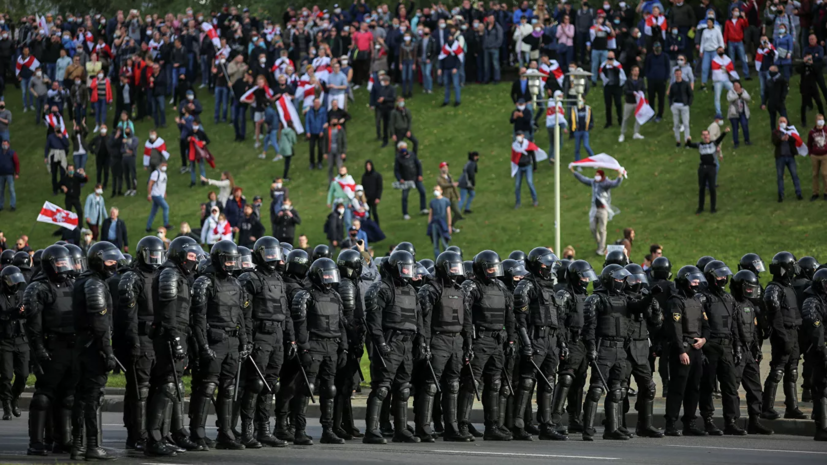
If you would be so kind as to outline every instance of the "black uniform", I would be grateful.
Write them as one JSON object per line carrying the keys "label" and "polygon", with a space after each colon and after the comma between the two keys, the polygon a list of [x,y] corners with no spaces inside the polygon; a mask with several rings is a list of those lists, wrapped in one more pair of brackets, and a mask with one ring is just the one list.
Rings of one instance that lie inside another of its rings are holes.
{"label": "black uniform", "polygon": [[9,293],[5,286],[0,285],[4,289],[0,294],[0,399],[3,403],[4,414],[3,418],[7,420],[11,419],[11,411],[15,416],[20,417],[20,411],[17,405],[18,398],[24,390],[29,373],[29,346],[24,327],[25,315],[23,311],[23,289]]}
{"label": "black uniform", "polygon": [[[811,396],[809,392],[810,390],[812,369],[812,352],[805,350],[809,345],[809,335],[804,331],[798,331],[799,343],[799,348],[804,349],[801,354],[803,362],[801,370],[802,386],[802,401],[808,400]],[[803,304],[806,297],[805,291],[811,286],[811,280],[801,274],[792,280],[791,285],[795,291],[798,308],[803,310]]]}
{"label": "black uniform", "polygon": [[[282,440],[293,442],[294,436],[288,425],[290,414],[298,409],[298,402],[300,400],[291,395],[297,388],[296,384],[303,383],[298,366],[299,362],[298,357],[292,357],[283,364],[280,376],[279,389],[276,395],[274,413],[276,420],[276,429],[275,436]],[[310,284],[308,280],[285,273],[283,277],[287,302],[292,303],[294,297],[301,290],[309,288]]]}
{"label": "black uniform", "polygon": [[714,413],[713,394],[717,380],[720,384],[720,389],[725,423],[729,428],[739,417],[739,408],[738,385],[736,379],[735,359],[741,359],[742,353],[739,328],[741,324],[734,298],[730,294],[718,289],[714,283],[710,283],[709,287],[705,293],[704,318],[707,322],[709,329],[709,336],[702,350],[707,362],[703,365],[703,374],[700,389],[700,409],[708,434],[722,434],[715,426],[712,419]]}
{"label": "black uniform", "polygon": [[52,412],[54,420],[55,451],[67,452],[72,446],[72,411],[75,400],[75,389],[78,382],[77,363],[74,352],[76,342],[72,306],[73,281],[69,278],[61,282],[52,281],[44,272],[33,278],[33,282],[26,288],[23,300],[27,322],[26,327],[32,352],[35,359],[34,367],[36,375],[35,391],[30,406],[29,434],[30,438],[29,453],[40,454],[44,449],[44,431],[47,415]]}
{"label": "black uniform", "polygon": [[[637,434],[641,436],[656,437],[662,437],[662,433],[653,429],[652,424],[652,411],[656,388],[649,360],[652,333],[656,334],[661,327],[663,321],[662,312],[657,300],[652,299],[651,304],[642,311],[630,313],[629,336],[627,351],[626,371],[622,388],[624,400],[623,412],[629,411],[629,381],[633,375],[638,388],[638,396],[636,407],[638,414]],[[626,426],[624,417],[622,427]],[[644,294],[650,292],[644,288]],[[642,299],[642,295],[635,297]]]}
{"label": "black uniform", "polygon": [[[658,331],[654,334],[650,334],[652,345],[649,358],[650,368],[654,375],[656,360],[657,362],[657,371],[661,379],[662,397],[665,397],[668,392],[669,376],[669,336],[667,333],[665,325],[661,325]],[[675,284],[671,281],[664,279],[655,279],[651,280],[650,289],[653,290],[653,297],[657,302],[662,312],[666,309],[667,302],[669,297],[676,292]]]}
{"label": "black uniform", "polygon": [[767,317],[771,332],[770,339],[772,350],[772,358],[770,362],[770,371],[764,385],[763,398],[763,417],[771,419],[779,417],[774,409],[777,387],[783,378],[786,409],[785,416],[805,417],[798,409],[797,390],[796,383],[798,379],[798,364],[800,356],[800,350],[798,333],[802,320],[794,289],[788,281],[779,281],[774,278],[766,287],[764,295],[764,301],[766,305]]}
{"label": "black uniform", "polygon": [[244,273],[240,276],[239,281],[251,299],[252,313],[252,323],[251,340],[253,344],[251,359],[257,366],[264,376],[268,390],[253,366],[248,366],[246,371],[247,377],[240,410],[244,440],[252,439],[252,427],[254,419],[257,432],[257,440],[273,443],[269,427],[269,420],[273,413],[273,396],[279,389],[278,382],[285,356],[285,343],[295,341],[294,332],[284,282],[276,271],[260,265],[257,270]]}
{"label": "black uniform", "polygon": [[[822,279],[818,286],[814,285],[806,291],[806,297],[802,311],[802,331],[806,331],[810,337],[809,343],[813,345],[812,351],[814,352],[812,386],[814,414],[816,424],[815,439],[821,441],[827,441],[827,346],[824,327],[827,322],[827,290],[823,289],[825,283]],[[816,286],[822,289],[815,290]],[[820,278],[816,275],[815,280]],[[824,272],[821,270],[816,274]]]}
{"label": "black uniform", "polygon": [[514,314],[522,352],[520,371],[521,377],[518,388],[517,403],[515,410],[515,429],[519,431],[525,428],[524,415],[526,406],[530,402],[531,392],[535,384],[536,371],[535,366],[540,368],[539,375],[545,377],[547,382],[542,382],[537,389],[538,395],[538,420],[541,428],[540,439],[561,439],[552,420],[552,400],[557,371],[562,349],[566,348],[567,335],[563,325],[567,317],[566,310],[557,299],[554,293],[554,279],[540,279],[535,275],[531,274],[519,282],[514,291]]}
{"label": "black uniform", "polygon": [[[216,402],[218,421],[218,447],[239,448],[230,426],[233,402],[236,386],[235,381],[239,365],[239,353],[245,351],[248,343],[243,311],[249,306],[249,301],[237,279],[229,274],[208,269],[206,274],[197,278],[193,285],[192,312],[192,329],[199,348],[200,357],[199,372],[199,385],[193,394],[190,429],[191,439],[197,443],[202,442],[206,438],[205,428],[209,403],[218,388],[218,398]],[[214,262],[210,267],[216,267]]]}
{"label": "black uniform", "polygon": [[581,424],[580,414],[583,403],[583,389],[585,385],[588,369],[585,347],[582,337],[582,332],[584,325],[584,309],[586,300],[588,296],[585,290],[581,291],[567,284],[557,292],[557,299],[565,315],[565,326],[567,333],[567,345],[569,352],[568,356],[561,362],[558,372],[558,384],[556,389],[551,421],[558,426],[562,421],[562,408],[564,401],[567,403],[568,425]]}
{"label": "black uniform", "polygon": [[761,410],[761,390],[760,371],[761,349],[761,338],[757,323],[758,306],[746,298],[740,300],[734,296],[735,300],[735,309],[738,316],[738,330],[739,338],[742,348],[742,358],[736,366],[736,386],[742,385],[746,393],[747,408],[750,419],[759,417]]}
{"label": "black uniform", "polygon": [[150,378],[152,369],[156,361],[156,354],[153,342],[150,337],[154,320],[154,308],[152,284],[155,273],[154,268],[138,265],[132,270],[122,274],[118,284],[118,300],[117,311],[121,314],[125,324],[124,339],[124,351],[129,354],[129,359],[120,359],[129,364],[126,368],[133,373],[127,373],[126,379],[125,408],[131,410],[129,421],[126,425],[128,431],[127,448],[134,447],[136,442],[144,443],[147,437],[146,418],[146,410],[150,389]]}
{"label": "black uniform", "polygon": [[431,442],[430,418],[435,396],[437,392],[437,384],[441,385],[441,398],[445,438],[456,438],[460,435],[457,417],[457,404],[463,355],[471,349],[472,320],[469,308],[465,305],[463,289],[453,281],[441,278],[437,278],[422,286],[418,293],[418,299],[422,312],[423,325],[420,336],[431,356],[430,364],[433,369],[433,373],[428,370],[424,379],[417,383],[418,395],[416,418],[416,433],[423,441]]}
{"label": "black uniform", "polygon": [[341,282],[337,285],[336,289],[342,300],[348,344],[348,357],[345,365],[337,370],[335,383],[336,387],[336,394],[333,423],[336,434],[344,439],[352,439],[354,432],[359,434],[355,427],[351,399],[352,394],[357,386],[357,373],[361,373],[360,362],[364,352],[365,330],[365,321],[364,300],[361,289],[361,281],[359,277],[352,279],[342,276]]}
{"label": "black uniform", "polygon": [[[670,425],[674,426],[683,404],[684,414],[682,420],[685,432],[693,429],[700,395],[700,386],[703,369],[703,350],[692,347],[696,338],[703,338],[709,335],[708,323],[704,316],[705,297],[701,294],[689,295],[683,289],[679,289],[667,300],[665,332],[669,337],[669,364],[670,376],[665,415],[668,435]],[[680,354],[688,354],[690,363],[686,366],[680,363]]]}

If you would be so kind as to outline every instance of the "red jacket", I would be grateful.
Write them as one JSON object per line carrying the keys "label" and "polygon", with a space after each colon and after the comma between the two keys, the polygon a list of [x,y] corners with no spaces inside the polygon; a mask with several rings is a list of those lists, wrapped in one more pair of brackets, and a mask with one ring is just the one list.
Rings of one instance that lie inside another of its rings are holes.
{"label": "red jacket", "polygon": [[744,32],[748,27],[748,22],[744,18],[740,17],[735,22],[731,19],[727,20],[725,24],[724,34],[723,36],[725,43],[732,42],[743,42],[744,38]]}
{"label": "red jacket", "polygon": [[[98,83],[97,77],[92,79],[90,86],[90,100],[93,104],[98,101]],[[110,78],[105,78],[105,82],[106,102],[108,104],[112,102],[113,96],[110,82]]]}
{"label": "red jacket", "polygon": [[809,132],[807,143],[809,154],[818,156],[823,155],[827,155],[827,125],[824,128],[820,129],[816,127]]}

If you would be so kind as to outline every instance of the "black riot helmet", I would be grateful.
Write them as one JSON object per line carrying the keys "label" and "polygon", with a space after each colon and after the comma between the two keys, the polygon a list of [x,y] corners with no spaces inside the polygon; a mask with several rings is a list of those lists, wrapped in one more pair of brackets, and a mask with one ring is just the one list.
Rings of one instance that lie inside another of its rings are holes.
{"label": "black riot helmet", "polygon": [[423,260],[419,260],[419,263],[423,265],[426,269],[430,270],[434,268],[435,263],[433,260],[429,259],[421,259]]}
{"label": "black riot helmet", "polygon": [[827,297],[827,268],[823,268],[816,271],[813,276],[812,280],[811,287],[815,293],[821,296],[822,298]]}
{"label": "black riot helmet", "polygon": [[709,256],[703,256],[698,259],[698,260],[695,266],[700,270],[703,271],[708,263],[716,259],[713,258],[715,257]]}
{"label": "black riot helmet", "polygon": [[464,276],[463,264],[461,255],[456,252],[447,250],[438,256],[434,266],[435,273],[437,277],[445,281],[455,282],[460,277]]}
{"label": "black riot helmet", "polygon": [[281,245],[283,255],[285,256],[291,251],[294,249],[293,245],[287,242],[280,242],[280,247]]}
{"label": "black riot helmet", "polygon": [[337,259],[336,264],[338,267],[341,277],[354,280],[361,276],[362,268],[362,257],[359,251],[348,249],[343,249],[340,253]]}
{"label": "black riot helmet", "polygon": [[675,280],[676,285],[690,296],[691,296],[698,292],[702,289],[701,285],[706,282],[704,275],[697,267],[689,265],[683,267],[679,270]]}
{"label": "black riot helmet", "polygon": [[809,256],[805,256],[798,260],[798,265],[800,270],[796,277],[798,277],[809,280],[812,280],[813,276],[820,265],[817,260],[813,257]]}
{"label": "black riot helmet", "polygon": [[767,270],[763,261],[759,255],[754,253],[748,253],[741,257],[738,266],[738,270],[750,270],[758,277],[762,271],[763,272]]}
{"label": "black riot helmet", "polygon": [[590,264],[584,260],[574,260],[569,265],[567,270],[566,277],[568,284],[577,291],[580,292],[585,293],[590,282],[594,282],[598,280],[598,277]]}
{"label": "black riot helmet", "polygon": [[549,280],[556,273],[560,266],[560,262],[554,254],[548,248],[542,247],[537,247],[530,251],[526,260],[526,267],[529,272],[538,277],[544,280]]}
{"label": "black riot helmet", "polygon": [[2,283],[3,292],[9,295],[11,295],[19,291],[25,284],[25,278],[19,268],[13,265],[8,265],[3,267],[2,271],[0,271],[0,283]]}
{"label": "black riot helmet", "polygon": [[186,275],[192,273],[196,268],[201,258],[204,254],[203,250],[195,240],[186,236],[181,236],[176,238],[170,243],[167,255],[168,259],[178,266],[179,270]]}
{"label": "black riot helmet", "polygon": [[518,250],[514,250],[509,254],[508,258],[511,259],[525,262],[527,260],[527,256],[524,251]]}
{"label": "black riot helmet", "polygon": [[793,254],[789,252],[783,251],[776,254],[773,258],[770,264],[769,270],[775,280],[783,282],[788,282],[799,273],[799,267]]}
{"label": "black riot helmet", "polygon": [[132,255],[128,253],[124,253],[123,255],[123,259],[119,261],[119,268],[123,269],[131,266],[133,262],[133,257]]}
{"label": "black riot helmet", "polygon": [[603,266],[605,267],[611,264],[615,264],[625,267],[629,262],[627,257],[624,251],[618,250],[613,250],[606,255],[605,260]]}
{"label": "black riot helmet", "polygon": [[20,251],[16,253],[15,252],[12,264],[21,270],[27,271],[31,269],[31,258],[28,252]]}
{"label": "black riot helmet", "polygon": [[402,242],[398,244],[397,244],[393,251],[397,251],[402,250],[409,252],[414,259],[415,260],[416,255],[415,248],[412,243],[408,242]]}
{"label": "black riot helmet", "polygon": [[464,260],[463,263],[463,269],[465,276],[467,279],[471,279],[474,275],[474,271],[473,262],[472,260]]}
{"label": "black riot helmet", "polygon": [[272,271],[276,269],[279,262],[283,261],[284,257],[283,249],[281,244],[278,240],[271,236],[263,236],[254,243],[251,253],[253,263],[258,266]]}
{"label": "black riot helmet", "polygon": [[672,267],[671,263],[668,258],[664,256],[660,256],[653,261],[650,269],[652,270],[652,275],[655,279],[659,279],[670,280],[672,277],[672,273],[671,271]]}
{"label": "black riot helmet", "polygon": [[55,245],[59,245],[64,246],[68,244],[66,241],[62,240],[55,242]]}
{"label": "black riot helmet", "polygon": [[460,257],[461,258],[463,257],[463,253],[460,247],[453,245],[455,246],[450,246],[445,249],[446,252],[449,251],[457,253]]}
{"label": "black riot helmet", "polygon": [[0,255],[0,267],[8,266],[13,264],[13,260],[15,253],[15,251],[11,249],[5,249]]}
{"label": "black riot helmet", "polygon": [[240,269],[236,270],[239,275],[244,272],[251,271],[255,270],[255,264],[253,260],[252,252],[249,248],[242,246],[238,246],[239,260],[239,268]]}
{"label": "black riot helmet", "polygon": [[213,245],[210,252],[210,259],[212,267],[220,273],[227,275],[240,268],[240,255],[236,244],[229,240],[221,240]]}
{"label": "black riot helmet", "polygon": [[310,260],[306,251],[301,249],[295,249],[287,255],[285,267],[285,273],[286,273],[299,279],[303,279],[305,277],[310,264]]}
{"label": "black riot helmet", "polygon": [[761,287],[758,278],[755,273],[749,270],[741,270],[733,276],[730,282],[730,291],[735,298],[740,300],[744,299],[748,299],[752,301],[758,301],[761,296]]}
{"label": "black riot helmet", "polygon": [[397,249],[388,257],[387,261],[383,264],[388,274],[392,277],[400,280],[406,282],[414,277],[416,263],[412,254],[405,250],[401,250]]}
{"label": "black riot helmet", "polygon": [[165,259],[164,255],[165,247],[163,240],[156,236],[146,236],[139,241],[136,248],[137,261],[138,265],[151,269],[156,269],[162,265]]}
{"label": "black riot helmet", "polygon": [[329,289],[335,284],[340,283],[340,277],[337,265],[332,259],[326,258],[321,258],[314,261],[310,266],[307,272],[307,275],[310,281],[316,286],[321,289]]}
{"label": "black riot helmet", "polygon": [[485,280],[494,279],[503,275],[503,268],[499,256],[496,252],[489,250],[480,251],[474,258],[473,263],[473,270],[477,278]]}
{"label": "black riot helmet", "polygon": [[74,265],[70,254],[66,247],[59,245],[53,245],[46,248],[43,252],[41,258],[41,262],[42,270],[51,281],[58,282],[62,282],[73,275],[74,271]]}
{"label": "black riot helmet", "polygon": [[712,260],[704,267],[704,275],[711,288],[721,291],[724,291],[729,279],[733,274],[732,272],[723,261],[717,260]]}
{"label": "black riot helmet", "polygon": [[631,274],[627,279],[627,283],[633,292],[639,292],[643,288],[648,288],[649,286],[648,280],[645,272],[641,266],[635,263],[631,263],[623,267]]}
{"label": "black riot helmet", "polygon": [[566,278],[569,265],[574,261],[570,259],[560,259],[560,265],[556,271],[557,281],[558,282],[562,283],[566,282]]}
{"label": "black riot helmet", "polygon": [[505,282],[511,282],[515,285],[514,281],[520,280],[530,273],[526,270],[525,263],[521,260],[517,260],[508,258],[502,262],[504,277]]}
{"label": "black riot helmet", "polygon": [[41,268],[42,255],[44,250],[45,249],[38,249],[34,254],[32,257],[32,264],[33,268],[37,269]]}
{"label": "black riot helmet", "polygon": [[620,294],[623,290],[626,283],[626,279],[632,274],[619,264],[609,264],[601,271],[600,281],[603,289],[607,290],[610,294]]}
{"label": "black riot helmet", "polygon": [[420,262],[416,262],[414,269],[414,276],[411,281],[411,284],[418,290],[433,277],[424,265]]}
{"label": "black riot helmet", "polygon": [[123,255],[115,245],[107,241],[102,241],[92,245],[89,250],[87,255],[89,269],[96,272],[106,278],[110,277],[117,273],[119,262],[124,259]]}
{"label": "black riot helmet", "polygon": [[78,276],[89,268],[87,258],[84,254],[82,249],[76,245],[72,244],[67,244],[64,246],[68,250],[72,258],[73,262],[74,273],[73,276]]}
{"label": "black riot helmet", "polygon": [[320,244],[315,246],[312,253],[312,260],[314,261],[320,258],[332,258],[332,253],[329,246],[325,244]]}

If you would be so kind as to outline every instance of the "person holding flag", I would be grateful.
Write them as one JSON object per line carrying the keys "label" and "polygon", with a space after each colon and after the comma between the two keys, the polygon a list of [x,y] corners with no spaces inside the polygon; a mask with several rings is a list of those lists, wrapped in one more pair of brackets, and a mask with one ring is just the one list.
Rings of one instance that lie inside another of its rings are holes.
{"label": "person holding flag", "polygon": [[460,106],[461,98],[460,84],[458,70],[464,60],[464,52],[460,43],[454,40],[453,36],[449,35],[439,55],[439,63],[438,76],[443,79],[445,90],[445,97],[442,106],[444,107],[449,104],[451,88],[453,84],[455,97],[454,107]]}
{"label": "person holding flag", "polygon": [[[546,125],[549,138],[550,147],[549,154],[549,163],[552,164],[555,162],[554,156],[555,152],[555,139],[556,127],[559,127],[561,134],[559,143],[562,152],[562,146],[565,139],[562,135],[562,133],[568,133],[568,124],[566,119],[562,101],[563,97],[563,93],[559,90],[554,92],[553,97],[549,99],[546,111]],[[561,102],[555,102],[558,97]]]}
{"label": "person holding flag", "polygon": [[537,168],[537,152],[543,152],[532,142],[528,141],[522,131],[517,131],[516,136],[516,140],[512,143],[511,152],[512,178],[516,175],[515,186],[515,210],[521,207],[521,187],[523,176],[525,178],[529,188],[534,206],[538,205],[537,193],[533,181],[533,173]]}
{"label": "person holding flag", "polygon": [[734,65],[731,59],[725,54],[724,47],[722,46],[717,49],[717,55],[712,60],[711,65],[713,82],[715,94],[715,102],[716,118],[722,118],[720,102],[720,96],[723,89],[726,89],[727,92],[732,89],[732,84],[730,78],[737,81],[740,77],[734,69]]}
{"label": "person holding flag", "polygon": [[[625,97],[620,135],[617,142],[624,142],[626,129],[630,119],[634,117],[635,121],[633,139],[645,139],[639,132],[641,125],[641,118],[638,117],[638,106],[639,100],[646,100],[639,97],[646,94],[646,86],[643,79],[640,76],[640,68],[637,66],[633,66],[630,71],[630,78],[624,82],[623,88]],[[651,106],[648,110],[651,111]],[[643,122],[647,121],[644,118]]]}
{"label": "person holding flag", "polygon": [[30,51],[28,47],[24,46],[21,54],[17,59],[15,71],[15,75],[20,83],[22,90],[22,101],[24,109],[35,110],[34,106],[35,102],[34,96],[29,91],[29,83],[35,71],[40,65],[39,61],[32,55],[30,55]]}
{"label": "person holding flag", "polygon": [[[620,167],[615,159],[604,154],[600,154],[592,159],[584,159],[582,165],[591,167],[608,166],[617,166],[618,177],[612,181],[607,178],[603,169],[598,169],[593,179],[588,178],[575,170],[575,164],[570,164],[569,169],[578,181],[592,188],[591,206],[589,213],[589,219],[590,229],[595,239],[597,246],[595,254],[602,257],[606,252],[607,223],[620,211],[612,207],[610,190],[621,185],[625,171]],[[604,157],[609,163],[600,163],[604,159],[599,157]]]}
{"label": "person holding flag", "polygon": [[807,146],[803,142],[797,130],[794,126],[787,124],[787,117],[781,116],[778,120],[778,127],[772,133],[772,141],[775,146],[775,158],[777,177],[778,202],[781,203],[784,197],[784,175],[785,167],[789,170],[795,189],[797,199],[802,201],[803,197],[797,172],[795,157],[796,153],[803,156],[808,153]]}

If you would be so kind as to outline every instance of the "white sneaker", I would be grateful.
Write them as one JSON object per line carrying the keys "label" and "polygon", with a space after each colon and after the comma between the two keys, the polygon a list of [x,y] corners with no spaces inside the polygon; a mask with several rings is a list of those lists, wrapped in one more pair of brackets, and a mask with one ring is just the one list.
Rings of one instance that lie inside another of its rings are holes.
{"label": "white sneaker", "polygon": [[255,150],[256,149],[260,147],[261,145],[262,144],[258,141],[256,141],[254,145]]}
{"label": "white sneaker", "polygon": [[404,221],[405,220],[409,220],[411,219],[410,215],[407,215],[407,214],[403,216]]}
{"label": "white sneaker", "polygon": [[618,139],[618,142],[622,143],[623,141],[624,143],[625,137],[624,135],[620,135]]}
{"label": "white sneaker", "polygon": [[684,126],[683,123],[680,127],[679,132],[684,132]]}
{"label": "white sneaker", "polygon": [[353,90],[356,90],[360,88],[360,85],[354,85],[353,88]]}
{"label": "white sneaker", "polygon": [[203,84],[202,83],[199,87],[199,89],[203,88],[206,86]]}
{"label": "white sneaker", "polygon": [[28,111],[28,108],[24,106],[23,113],[24,111],[24,113]]}
{"label": "white sneaker", "polygon": [[428,209],[424,209],[420,211],[420,215],[426,215],[430,212],[429,211]]}
{"label": "white sneaker", "polygon": [[93,130],[93,133],[97,133],[99,131],[99,127],[100,126],[96,125]]}
{"label": "white sneaker", "polygon": [[266,155],[262,153],[263,154],[259,154],[258,157],[260,159],[265,159]]}
{"label": "white sneaker", "polygon": [[459,233],[460,231],[460,229],[456,228],[452,228],[452,233]]}
{"label": "white sneaker", "polygon": [[279,161],[283,159],[283,156],[279,155],[276,155],[273,159],[273,161]]}
{"label": "white sneaker", "polygon": [[640,135],[639,133],[635,133],[633,136],[633,139],[642,140],[644,139],[644,136]]}
{"label": "white sneaker", "polygon": [[170,105],[173,105],[174,104],[174,100],[172,97],[169,102]]}

